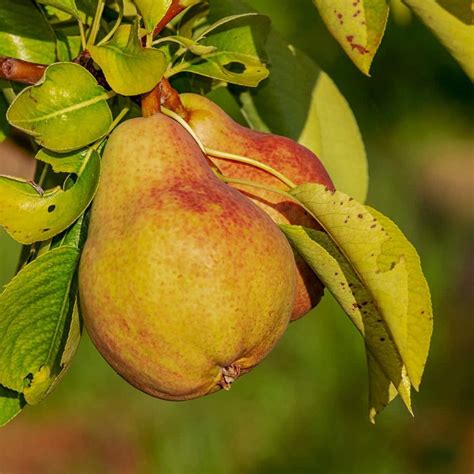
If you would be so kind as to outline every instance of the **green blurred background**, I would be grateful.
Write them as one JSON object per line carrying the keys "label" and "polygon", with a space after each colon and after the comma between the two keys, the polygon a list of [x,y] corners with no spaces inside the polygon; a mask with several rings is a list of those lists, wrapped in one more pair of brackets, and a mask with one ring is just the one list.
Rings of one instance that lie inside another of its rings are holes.
{"label": "green blurred background", "polygon": [[[362,339],[329,295],[312,314],[290,327],[281,343],[255,371],[240,380],[231,390],[191,402],[175,403],[156,400],[133,389],[113,372],[84,337],[70,372],[53,394],[39,406],[26,409],[15,421],[0,430],[0,473],[209,473],[241,474],[318,473],[332,474],[469,473],[474,470],[474,384],[473,363],[474,243],[472,237],[474,214],[474,164],[472,132],[472,85],[455,62],[423,25],[402,15],[392,17],[369,79],[360,74],[329,35],[309,0],[286,0],[253,0],[250,4],[272,14],[274,25],[288,40],[311,56],[336,82],[354,110],[367,146],[371,179],[368,202],[396,221],[419,251],[432,292],[435,315],[435,333],[421,393],[414,396],[415,418],[407,414],[398,400],[381,415],[373,427],[367,417],[367,374]],[[0,240],[0,285],[6,282],[14,270],[16,251],[14,244],[3,236]]]}

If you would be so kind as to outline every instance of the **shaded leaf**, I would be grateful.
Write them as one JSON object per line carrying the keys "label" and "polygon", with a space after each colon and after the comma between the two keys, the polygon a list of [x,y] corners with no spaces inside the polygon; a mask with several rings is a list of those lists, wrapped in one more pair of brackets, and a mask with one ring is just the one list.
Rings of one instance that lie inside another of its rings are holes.
{"label": "shaded leaf", "polygon": [[[100,159],[97,152],[90,149],[82,160],[81,166],[77,171],[77,181],[67,189],[57,187],[43,192],[28,182],[8,177],[0,177],[0,196],[3,204],[0,210],[0,223],[11,236],[20,243],[28,244],[49,239],[70,226],[84,211],[90,203],[94,195],[98,185],[100,173]],[[52,162],[55,167],[64,171],[72,171],[77,165],[76,161],[78,154],[63,158],[68,162],[61,164],[55,164],[62,159],[43,154],[43,158],[47,161]]]}
{"label": "shaded leaf", "polygon": [[31,403],[37,402],[48,389],[52,378],[57,356],[60,351],[66,325],[66,320],[72,309],[73,302],[70,296],[70,291],[80,254],[78,248],[68,247],[58,247],[40,256],[31,263],[25,266],[7,286],[0,296],[0,338],[2,342],[2,350],[0,354],[0,384],[18,392],[25,392],[26,400]]}
{"label": "shaded leaf", "polygon": [[464,0],[403,0],[434,33],[456,59],[464,70],[471,80],[474,80],[474,26],[472,22],[472,3]]}
{"label": "shaded leaf", "polygon": [[0,385],[0,427],[3,426],[13,419],[22,409],[24,407],[25,403],[20,393],[10,390],[5,388]]}
{"label": "shaded leaf", "polygon": [[7,111],[7,118],[10,124],[33,136],[39,144],[53,151],[64,152],[81,148],[104,136],[108,131],[112,121],[112,115],[107,102],[109,95],[97,82],[89,72],[78,64],[70,63],[56,63],[47,68],[42,80],[38,84],[25,88],[16,98]]}
{"label": "shaded leaf", "polygon": [[144,93],[152,89],[160,80],[167,66],[167,62],[164,54],[156,49],[142,47],[140,41],[138,33],[138,24],[136,21],[133,26],[127,25],[120,26],[112,39],[103,45],[90,48],[90,52],[94,60],[102,69],[108,82],[114,91],[120,94],[129,96]]}
{"label": "shaded leaf", "polygon": [[347,102],[331,79],[304,53],[286,44],[276,33],[271,33],[266,46],[271,63],[270,76],[258,89],[251,91],[251,96],[242,99],[245,112],[252,119],[252,126],[262,131],[267,131],[292,138],[313,151],[321,160],[334,183],[336,188],[363,202],[366,198],[368,187],[368,174],[365,147],[355,118]]}
{"label": "shaded leaf", "polygon": [[397,390],[393,384],[384,372],[379,364],[370,351],[366,350],[369,382],[369,418],[372,423],[375,423],[375,418],[398,394]]}
{"label": "shaded leaf", "polygon": [[0,55],[7,56],[37,63],[48,64],[54,62],[56,58],[56,52],[55,37],[51,28],[41,13],[31,1],[27,0],[0,0]]}
{"label": "shaded leaf", "polygon": [[351,1],[341,0],[313,0],[318,9],[321,16],[329,30],[356,66],[365,74],[369,74],[370,67],[381,41],[385,30],[389,11],[388,0],[355,0]]}
{"label": "shaded leaf", "polygon": [[5,140],[9,133],[9,125],[6,119],[5,115],[8,107],[8,104],[0,89],[0,143]]}

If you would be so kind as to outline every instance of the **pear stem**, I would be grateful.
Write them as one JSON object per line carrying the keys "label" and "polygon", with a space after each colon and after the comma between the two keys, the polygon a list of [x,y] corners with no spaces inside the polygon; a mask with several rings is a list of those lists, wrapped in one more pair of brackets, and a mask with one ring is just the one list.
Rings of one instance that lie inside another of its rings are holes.
{"label": "pear stem", "polygon": [[271,174],[282,182],[291,189],[297,185],[284,175],[272,167],[261,162],[250,158],[221,151],[206,147],[205,148],[205,152],[209,155],[214,157],[243,163],[248,164],[255,167],[263,170]]}
{"label": "pear stem", "polygon": [[213,170],[215,175],[222,181],[228,184],[239,184],[239,185],[251,187],[282,195],[302,208],[315,219],[318,220],[316,216],[300,201],[291,194],[289,192],[281,190],[272,186],[265,185],[251,181],[228,177],[223,175],[220,173]]}
{"label": "pear stem", "polygon": [[184,118],[174,111],[169,109],[165,107],[162,107],[162,113],[177,121],[194,139],[203,153],[203,154],[207,155],[205,147],[198,137]]}
{"label": "pear stem", "polygon": [[290,189],[296,187],[296,184],[284,175],[272,167],[253,159],[246,157],[225,152],[206,147],[200,140],[199,138],[187,122],[180,115],[173,111],[163,107],[162,112],[179,122],[191,135],[195,140],[204,154],[208,156],[240,162],[245,163],[268,172],[288,186]]}

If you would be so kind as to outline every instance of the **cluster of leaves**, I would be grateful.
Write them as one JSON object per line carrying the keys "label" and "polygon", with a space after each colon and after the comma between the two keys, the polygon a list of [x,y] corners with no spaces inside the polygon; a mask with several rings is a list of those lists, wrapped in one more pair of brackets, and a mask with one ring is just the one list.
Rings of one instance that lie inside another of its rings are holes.
{"label": "cluster of leaves", "polygon": [[[270,20],[236,0],[201,0],[0,0],[0,54],[48,66],[40,82],[26,88],[4,81],[0,82],[0,138],[4,137],[10,125],[31,136],[38,161],[37,183],[10,177],[0,177],[0,223],[14,239],[26,246],[21,269],[0,296],[0,425],[9,421],[24,405],[38,403],[55,387],[71,360],[80,338],[76,271],[87,228],[88,209],[100,181],[100,154],[109,134],[122,120],[140,115],[136,97],[151,90],[163,77],[170,78],[177,89],[200,91],[219,103],[237,120],[256,129],[284,135],[299,141],[319,155],[340,191],[333,193],[320,186],[306,183],[289,191],[321,224],[326,233],[295,226],[281,226],[291,243],[312,267],[365,338],[369,371],[371,419],[398,394],[411,411],[410,386],[418,389],[427,355],[433,325],[429,293],[416,252],[392,221],[364,205],[368,183],[365,150],[353,113],[331,79],[308,57],[285,42],[271,27]],[[389,10],[386,0],[356,0],[352,2],[314,0],[325,23],[355,64],[366,74],[383,35]],[[464,23],[460,8],[452,11],[435,0],[406,0],[407,4],[429,24],[472,77],[471,26]],[[172,5],[185,9],[163,31],[160,25]],[[44,191],[49,181],[58,185]]]}

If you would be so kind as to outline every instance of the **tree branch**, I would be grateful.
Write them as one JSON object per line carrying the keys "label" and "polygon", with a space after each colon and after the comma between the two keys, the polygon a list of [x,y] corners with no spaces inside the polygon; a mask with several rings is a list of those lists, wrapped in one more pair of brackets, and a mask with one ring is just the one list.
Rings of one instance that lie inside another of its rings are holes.
{"label": "tree branch", "polygon": [[153,37],[156,37],[170,21],[187,7],[182,6],[180,0],[172,0],[172,3],[163,19],[161,20],[155,28],[153,33]]}
{"label": "tree branch", "polygon": [[37,82],[41,79],[46,68],[45,65],[28,62],[22,60],[6,57],[0,57],[0,78],[25,84],[33,84]]}

